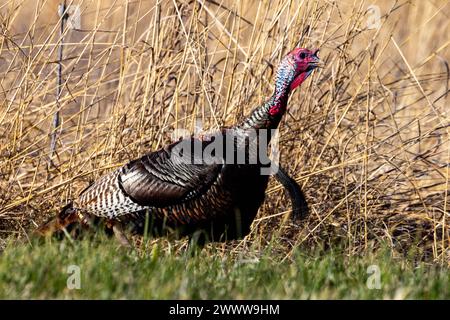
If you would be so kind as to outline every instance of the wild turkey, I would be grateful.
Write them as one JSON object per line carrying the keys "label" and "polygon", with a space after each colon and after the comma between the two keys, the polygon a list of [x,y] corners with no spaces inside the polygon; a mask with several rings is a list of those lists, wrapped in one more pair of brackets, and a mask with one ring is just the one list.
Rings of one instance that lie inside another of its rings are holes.
{"label": "wild turkey", "polygon": [[[142,233],[146,231],[159,235],[170,233],[179,236],[201,235],[203,240],[222,241],[242,238],[249,233],[251,225],[264,199],[269,176],[260,173],[264,166],[260,155],[256,156],[256,161],[250,162],[250,158],[256,155],[251,147],[253,143],[267,147],[271,137],[271,129],[277,128],[286,109],[290,92],[302,83],[320,63],[317,52],[297,47],[282,60],[277,71],[274,94],[261,106],[257,108],[239,124],[209,135],[183,139],[154,152],[149,153],[104,176],[82,192],[76,200],[64,207],[57,217],[37,229],[38,234],[47,235],[77,222],[87,225],[92,217],[98,217],[107,221],[120,241],[125,244],[127,240],[122,231],[124,227],[135,233]],[[297,183],[280,168],[274,175],[288,191],[292,199],[294,215],[306,215],[307,208],[303,195]],[[199,158],[199,154],[203,156],[208,149],[221,138],[229,139],[232,138],[232,148],[223,146],[214,151],[223,154],[211,163]],[[245,161],[238,162],[234,160],[243,152]],[[261,132],[269,132],[268,137],[264,140]],[[231,152],[234,161],[226,161]],[[200,152],[194,152],[196,147]],[[190,161],[185,161],[187,155]]]}

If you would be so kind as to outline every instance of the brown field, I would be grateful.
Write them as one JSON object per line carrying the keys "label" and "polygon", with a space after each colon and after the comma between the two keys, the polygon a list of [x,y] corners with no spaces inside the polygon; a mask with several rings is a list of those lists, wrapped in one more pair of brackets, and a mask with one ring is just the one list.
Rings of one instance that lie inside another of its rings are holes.
{"label": "brown field", "polygon": [[[103,1],[84,0],[66,2],[80,7],[81,28],[64,30],[61,96],[57,97],[58,52],[61,40],[57,8],[59,0],[0,0],[0,248],[11,238],[22,237],[102,174],[168,142],[174,129],[204,130],[232,124],[271,95],[274,70],[283,55],[296,46],[318,48],[326,67],[316,71],[292,96],[280,130],[281,162],[303,187],[311,209],[310,216],[300,224],[289,221],[290,203],[276,182],[272,181],[251,234],[236,246],[252,243],[264,246],[273,236],[285,241],[287,256],[293,246],[301,245],[343,246],[349,255],[363,253],[370,248],[387,245],[400,254],[414,248],[419,258],[446,264],[450,261],[450,169],[449,116],[450,52],[450,4],[448,0],[402,1],[350,1],[302,0],[242,1],[219,0]],[[56,111],[60,111],[61,125],[53,131],[52,120]],[[51,134],[57,133],[56,153],[50,154]],[[377,5],[381,14],[380,20],[374,20],[370,5]]]}

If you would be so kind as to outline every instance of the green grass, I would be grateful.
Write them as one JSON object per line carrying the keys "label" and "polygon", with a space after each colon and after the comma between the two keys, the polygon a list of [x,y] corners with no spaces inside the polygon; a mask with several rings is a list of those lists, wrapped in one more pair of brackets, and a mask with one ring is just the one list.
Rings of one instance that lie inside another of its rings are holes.
{"label": "green grass", "polygon": [[[342,298],[371,299],[415,298],[420,299],[450,299],[450,274],[448,268],[414,263],[405,259],[393,259],[387,249],[363,256],[347,257],[343,252],[326,250],[297,250],[293,257],[286,259],[272,247],[268,247],[261,252],[254,250],[223,250],[220,245],[210,245],[194,254],[181,249],[168,251],[167,243],[152,244],[145,253],[129,252],[118,247],[112,239],[84,239],[71,244],[67,241],[55,241],[27,246],[8,246],[0,256],[0,299],[52,298],[137,299],[338,299]],[[366,283],[369,276],[366,269],[371,265],[377,265],[381,272],[381,289],[368,289]],[[70,265],[80,266],[80,289],[67,289],[67,280],[70,275],[67,271]]]}

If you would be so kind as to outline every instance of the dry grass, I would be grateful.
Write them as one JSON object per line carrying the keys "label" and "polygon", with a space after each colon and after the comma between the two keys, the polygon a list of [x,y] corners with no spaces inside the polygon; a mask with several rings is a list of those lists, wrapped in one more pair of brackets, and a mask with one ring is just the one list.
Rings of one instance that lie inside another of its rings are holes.
{"label": "dry grass", "polygon": [[[33,228],[73,197],[88,183],[113,168],[168,142],[173,129],[185,128],[193,132],[201,124],[206,129],[232,124],[269,96],[272,89],[274,68],[282,56],[295,46],[319,47],[326,67],[313,75],[291,98],[288,112],[281,126],[281,162],[303,186],[311,208],[311,216],[298,226],[286,219],[290,204],[275,181],[270,186],[267,199],[249,237],[236,244],[236,248],[249,242],[263,246],[272,234],[286,241],[287,257],[292,247],[301,244],[344,245],[350,255],[385,242],[401,252],[417,246],[422,258],[446,264],[450,260],[449,133],[449,1],[374,1],[382,11],[380,29],[369,29],[367,9],[371,2],[311,0],[237,1],[223,0],[101,1],[83,0],[66,2],[81,5],[82,29],[65,31],[62,96],[56,104],[58,45],[60,41],[56,0],[0,0],[0,242]],[[57,110],[61,111],[62,123],[57,129],[58,138],[54,166],[48,164],[52,117]]]}

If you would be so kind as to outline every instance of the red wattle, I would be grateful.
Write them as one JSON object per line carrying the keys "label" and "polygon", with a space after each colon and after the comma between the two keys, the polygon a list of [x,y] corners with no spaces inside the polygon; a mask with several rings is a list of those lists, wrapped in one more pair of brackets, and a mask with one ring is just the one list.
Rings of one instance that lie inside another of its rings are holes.
{"label": "red wattle", "polygon": [[305,81],[312,72],[312,70],[310,70],[302,73],[298,76],[294,80],[291,84],[290,87],[291,91],[293,90]]}

